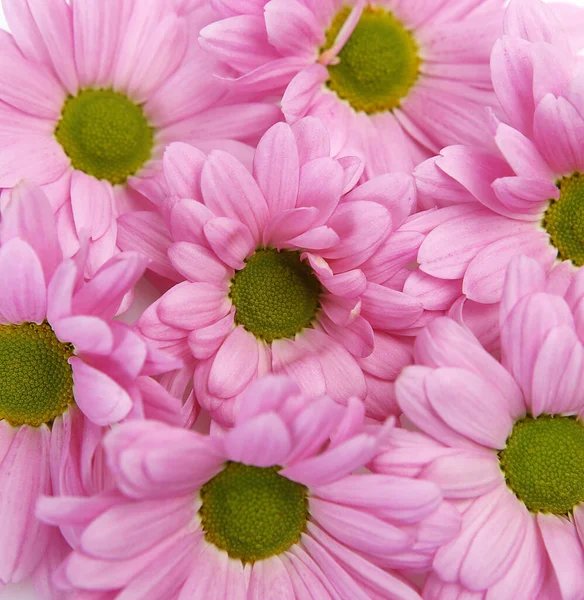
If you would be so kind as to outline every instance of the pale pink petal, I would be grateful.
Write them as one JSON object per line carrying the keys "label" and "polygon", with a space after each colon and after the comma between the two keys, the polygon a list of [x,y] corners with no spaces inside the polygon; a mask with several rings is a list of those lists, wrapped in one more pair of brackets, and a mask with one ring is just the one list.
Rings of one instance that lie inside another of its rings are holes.
{"label": "pale pink petal", "polygon": [[51,325],[59,339],[73,344],[77,352],[86,352],[100,354],[108,354],[113,350],[114,340],[112,332],[106,322],[94,316],[75,316],[62,319]]}
{"label": "pale pink petal", "polygon": [[506,35],[524,39],[530,42],[547,42],[558,46],[568,52],[570,50],[559,21],[551,8],[542,3],[537,3],[526,0],[517,0],[511,4],[509,9],[505,13],[504,29]]}
{"label": "pale pink petal", "polygon": [[344,174],[340,163],[326,156],[308,161],[301,166],[297,207],[315,207],[319,209],[320,215],[319,224],[324,224],[332,214],[340,200],[343,188]]}
{"label": "pale pink petal", "polygon": [[453,304],[462,294],[462,282],[459,280],[450,280],[438,279],[427,274],[419,270],[415,270],[408,277],[403,287],[404,293],[415,298],[422,303],[425,310],[448,310]]}
{"label": "pale pink petal", "polygon": [[224,263],[233,268],[240,270],[244,268],[245,264],[244,260],[254,251],[257,241],[246,225],[236,220],[225,217],[216,217],[208,220],[204,225],[203,230],[206,239],[211,248]]}
{"label": "pale pink petal", "polygon": [[69,359],[73,372],[74,392],[76,403],[84,414],[93,422],[99,425],[107,425],[120,421],[129,413],[132,407],[132,401],[127,391],[106,374],[88,365],[75,356]]}
{"label": "pale pink petal", "polygon": [[271,595],[279,600],[296,600],[292,583],[288,574],[286,568],[281,560],[278,556],[273,556],[264,560],[258,561],[253,564],[249,581],[249,585],[246,600],[263,600],[267,598]]}
{"label": "pale pink petal", "polygon": [[214,253],[206,247],[188,242],[179,242],[172,245],[168,250],[168,256],[174,268],[190,281],[194,282],[201,281],[206,281],[221,286],[221,284],[227,285],[232,272],[220,261],[219,261]]}
{"label": "pale pink petal", "polygon": [[293,133],[289,125],[280,123],[271,127],[258,144],[254,159],[254,176],[266,200],[270,213],[273,217],[284,211],[295,208],[299,185],[299,158],[297,144]]}
{"label": "pale pink petal", "polygon": [[319,218],[319,210],[315,207],[302,207],[285,210],[271,218],[263,234],[262,241],[265,246],[274,246],[280,248],[284,244],[306,233]]}
{"label": "pale pink petal", "polygon": [[234,326],[234,320],[235,310],[231,310],[226,316],[212,324],[205,327],[193,330],[188,337],[188,344],[194,357],[200,360],[209,358],[215,354],[227,336]]}
{"label": "pale pink petal", "polygon": [[0,247],[0,277],[2,281],[2,287],[0,291],[0,315],[9,322],[17,324],[25,321],[40,323],[45,320],[47,305],[47,290],[42,265],[36,253],[27,243],[18,238],[13,238]]}
{"label": "pale pink petal", "polygon": [[180,198],[201,200],[200,184],[201,174],[206,158],[205,154],[196,148],[187,144],[177,142],[169,145],[165,151],[163,159],[164,176],[169,189],[170,193]]}
{"label": "pale pink petal", "polygon": [[307,116],[308,111],[312,104],[321,87],[329,77],[327,69],[322,64],[314,64],[299,72],[292,80],[286,89],[281,102],[282,110],[286,118],[287,122],[292,123],[302,118]]}
{"label": "pale pink petal", "polygon": [[306,117],[295,122],[292,126],[292,131],[296,140],[299,157],[299,164],[303,165],[314,159],[328,157],[330,156],[330,140],[328,130],[322,121],[314,117]]}
{"label": "pale pink petal", "polygon": [[310,353],[307,353],[296,341],[287,339],[280,339],[272,341],[272,368],[275,373],[282,373],[287,375],[297,382],[301,389],[308,395],[315,397],[324,395],[326,388],[325,379],[321,365],[317,357]]}
{"label": "pale pink petal", "polygon": [[397,330],[405,328],[417,321],[422,314],[423,308],[420,301],[408,295],[374,283],[370,283],[362,297],[363,301],[362,314],[370,323],[374,327],[386,330]]}
{"label": "pale pink petal", "polygon": [[509,264],[506,274],[501,302],[501,322],[504,322],[509,314],[520,299],[532,293],[541,292],[545,291],[546,279],[546,275],[544,270],[540,264],[534,259],[520,256],[513,259]]}
{"label": "pale pink petal", "polygon": [[113,218],[113,189],[107,182],[98,180],[80,171],[74,171],[71,183],[71,197],[74,221],[78,234],[85,233],[91,238],[95,240],[103,236],[110,225]]}
{"label": "pale pink petal", "polygon": [[236,395],[242,391],[257,371],[258,361],[258,343],[252,334],[246,331],[242,326],[237,326],[227,337],[219,349],[214,359],[209,376],[208,386],[210,393],[222,398],[229,398]]}

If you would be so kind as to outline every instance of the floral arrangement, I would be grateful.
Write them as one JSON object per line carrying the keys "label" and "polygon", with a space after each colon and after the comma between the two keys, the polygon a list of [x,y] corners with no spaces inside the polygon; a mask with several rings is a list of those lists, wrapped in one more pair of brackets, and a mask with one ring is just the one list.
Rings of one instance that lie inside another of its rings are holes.
{"label": "floral arrangement", "polygon": [[10,31],[0,35],[0,588],[28,580],[44,600],[584,600],[584,220],[584,73],[580,56],[584,13],[573,6],[524,0],[323,0],[1,0]]}

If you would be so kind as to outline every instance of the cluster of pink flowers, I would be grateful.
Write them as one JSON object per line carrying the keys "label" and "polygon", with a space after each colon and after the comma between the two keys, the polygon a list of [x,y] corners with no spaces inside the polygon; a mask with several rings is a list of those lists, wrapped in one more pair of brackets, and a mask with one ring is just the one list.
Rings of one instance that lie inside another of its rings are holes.
{"label": "cluster of pink flowers", "polygon": [[1,0],[10,33],[0,30],[0,589],[29,579],[43,600],[584,600],[584,243],[584,76],[581,59],[583,13],[572,6],[524,0],[364,0]]}

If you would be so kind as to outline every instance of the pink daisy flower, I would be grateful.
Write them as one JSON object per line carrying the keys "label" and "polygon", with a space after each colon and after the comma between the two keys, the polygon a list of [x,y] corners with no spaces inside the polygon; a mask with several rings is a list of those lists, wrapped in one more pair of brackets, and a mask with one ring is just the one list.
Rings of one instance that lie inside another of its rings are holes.
{"label": "pink daisy flower", "polygon": [[[447,307],[463,294],[471,301],[485,306],[500,301],[505,271],[513,256],[526,255],[533,257],[547,270],[557,261],[564,261],[566,270],[584,265],[584,247],[581,234],[581,201],[584,196],[584,158],[581,133],[584,129],[584,105],[578,90],[584,83],[584,78],[575,75],[578,63],[549,8],[540,2],[512,2],[506,16],[506,36],[495,45],[492,58],[493,83],[504,113],[504,123],[493,119],[494,141],[492,153],[471,147],[455,146],[444,149],[440,156],[419,166],[415,174],[421,206],[450,206],[418,216],[417,227],[426,236],[416,257],[420,268],[405,285],[409,293],[425,302],[423,298],[441,297]],[[487,310],[491,324],[497,320],[497,306]]]}
{"label": "pink daisy flower", "polygon": [[143,334],[187,363],[179,379],[186,383],[195,371],[194,383],[197,400],[221,424],[233,423],[238,398],[251,381],[269,372],[282,372],[294,377],[305,393],[314,396],[325,394],[341,402],[354,395],[366,400],[369,415],[383,420],[397,408],[393,400],[393,381],[403,365],[411,363],[411,342],[397,334],[405,333],[422,317],[421,303],[400,291],[402,269],[416,256],[411,249],[421,235],[399,232],[399,227],[416,204],[412,177],[404,174],[385,175],[354,188],[360,172],[357,158],[331,159],[327,131],[319,120],[308,117],[291,127],[283,122],[272,127],[259,142],[251,174],[235,157],[218,150],[207,156],[197,149],[183,144],[171,145],[164,156],[164,174],[172,195],[164,208],[166,223],[153,212],[129,213],[120,220],[121,247],[136,249],[153,258],[151,269],[177,283],[146,311],[137,324]]}
{"label": "pink daisy flower", "polygon": [[373,467],[374,471],[388,474],[408,468],[439,484],[445,497],[456,502],[462,514],[461,534],[438,551],[432,564],[436,576],[428,581],[424,598],[466,598],[480,600],[531,600],[538,598],[566,600],[580,598],[584,585],[584,399],[581,392],[584,381],[584,325],[581,308],[584,297],[584,272],[580,271],[568,286],[559,279],[546,279],[544,270],[532,259],[521,257],[510,264],[501,309],[501,363],[488,354],[468,330],[448,318],[434,320],[415,342],[416,365],[407,367],[396,382],[398,402],[408,420],[423,432],[401,444],[402,456],[380,455]]}
{"label": "pink daisy flower", "polygon": [[271,376],[250,387],[234,427],[221,435],[204,435],[154,422],[132,422],[114,429],[104,440],[108,462],[119,491],[87,498],[44,498],[39,502],[38,513],[45,521],[63,526],[72,524],[80,529],[79,543],[57,573],[62,585],[118,598],[138,598],[142,600],[275,598],[286,600],[313,598],[414,600],[421,598],[411,585],[387,568],[410,562],[418,552],[429,553],[456,534],[461,520],[457,511],[443,500],[437,484],[413,478],[353,472],[373,459],[393,424],[364,426],[364,405],[354,398],[344,407],[326,397],[309,400],[289,378]]}
{"label": "pink daisy flower", "polygon": [[21,184],[12,190],[11,198],[3,213],[0,233],[0,429],[0,582],[17,582],[27,577],[51,553],[45,553],[51,532],[34,518],[34,509],[38,496],[56,490],[78,493],[96,488],[91,462],[101,435],[101,427],[131,416],[147,416],[180,422],[178,402],[149,377],[180,366],[180,362],[151,347],[126,325],[112,320],[122,301],[146,267],[147,259],[135,253],[121,253],[106,263],[88,283],[83,280],[84,250],[74,259],[64,260],[58,242],[55,222],[49,202],[40,189]]}
{"label": "pink daisy flower", "polygon": [[196,142],[203,147],[219,147],[257,136],[278,119],[278,108],[260,103],[234,104],[232,99],[224,102],[225,86],[210,73],[209,57],[188,46],[187,29],[196,30],[210,18],[209,9],[194,11],[188,19],[178,16],[162,1],[119,0],[57,1],[49,6],[45,0],[3,0],[3,6],[12,34],[0,33],[0,188],[12,187],[24,177],[42,186],[58,216],[59,236],[68,257],[79,249],[78,235],[84,229],[90,240],[86,275],[91,276],[116,251],[116,217],[130,208],[147,204],[145,197],[154,195],[163,147],[175,140]]}
{"label": "pink daisy flower", "polygon": [[503,0],[479,0],[421,1],[383,0],[376,2],[361,0],[281,0],[240,2],[236,3],[214,0],[213,5],[226,17],[201,29],[200,46],[233,68],[238,89],[264,94],[274,92],[282,94],[282,108],[288,122],[310,115],[322,118],[332,134],[333,153],[361,156],[365,162],[365,174],[370,177],[392,171],[410,172],[415,165],[447,145],[464,141],[481,144],[487,128],[485,106],[496,105],[489,74],[489,56],[493,44],[502,31]]}

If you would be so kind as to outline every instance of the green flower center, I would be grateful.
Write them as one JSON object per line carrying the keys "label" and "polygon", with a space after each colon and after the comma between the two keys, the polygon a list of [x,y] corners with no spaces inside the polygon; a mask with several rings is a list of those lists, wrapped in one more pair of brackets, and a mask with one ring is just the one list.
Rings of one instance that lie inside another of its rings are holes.
{"label": "green flower center", "polygon": [[577,267],[584,265],[584,175],[575,173],[569,177],[565,177],[558,181],[557,186],[560,190],[560,196],[558,200],[552,200],[544,216],[542,224],[550,236],[551,242],[556,249],[561,260],[570,260]]}
{"label": "green flower center", "polygon": [[[357,25],[346,43],[338,55],[339,64],[328,66],[330,79],[327,86],[340,97],[349,102],[353,109],[370,114],[392,110],[399,106],[417,80],[421,63],[417,44],[412,35],[391,13],[382,8],[369,6],[364,9]],[[351,11],[352,7],[346,7],[335,16],[326,36],[324,51],[330,48]]]}
{"label": "green flower center", "polygon": [[578,504],[584,501],[584,427],[575,417],[542,415],[534,419],[529,416],[517,422],[511,434],[508,438],[506,448],[499,453],[500,464],[508,486],[519,499],[523,501],[530,511],[567,515]]}
{"label": "green flower center", "polygon": [[73,384],[72,369],[67,360],[74,354],[73,345],[60,342],[47,322],[40,324],[26,322],[19,325],[0,325],[0,419],[6,419],[12,426],[28,425],[37,427],[44,423],[50,424],[57,416],[62,414],[73,401]]}
{"label": "green flower center", "polygon": [[99,179],[107,180],[113,184],[124,184],[127,178],[137,173],[144,163],[150,159],[154,143],[154,134],[140,106],[135,104],[123,94],[109,89],[86,89],[79,92],[77,96],[68,98],[64,105],[61,119],[57,125],[55,132],[56,138],[71,161],[73,167]]}
{"label": "green flower center", "polygon": [[306,327],[310,327],[316,316],[320,305],[319,300],[322,289],[319,281],[308,264],[300,259],[300,253],[295,251],[280,251],[270,248],[260,248],[247,260],[244,269],[236,272],[231,284],[230,297],[236,309],[235,322],[260,339],[269,342],[283,338],[292,338]]}
{"label": "green flower center", "polygon": [[199,512],[207,540],[217,547],[226,551],[231,558],[251,562],[280,554],[299,541],[308,518],[307,488],[278,474],[279,467],[262,468],[229,461],[223,470],[200,489],[202,504]]}

